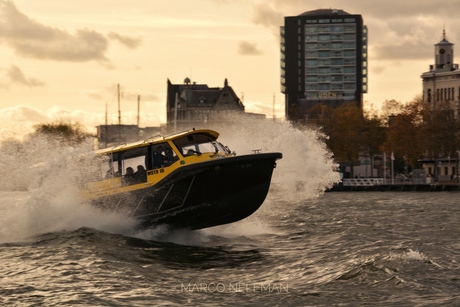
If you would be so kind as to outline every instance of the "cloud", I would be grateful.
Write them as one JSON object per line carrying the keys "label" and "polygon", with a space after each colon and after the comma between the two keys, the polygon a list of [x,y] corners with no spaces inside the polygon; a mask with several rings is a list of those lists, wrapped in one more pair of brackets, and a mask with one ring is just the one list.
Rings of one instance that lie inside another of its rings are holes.
{"label": "cloud", "polygon": [[[399,0],[360,0],[345,2],[341,0],[330,0],[327,8],[341,9],[348,13],[362,15],[365,24],[369,30],[369,57],[374,60],[416,60],[432,58],[433,45],[441,40],[442,29],[445,25],[449,41],[454,43],[460,39],[456,29],[460,27],[460,20],[457,12],[460,5],[460,0],[445,1],[441,0],[421,1],[408,0],[403,3]],[[311,0],[307,3],[303,0],[258,0],[253,4],[252,17],[252,22],[268,29],[275,37],[279,37],[279,27],[284,25],[284,16],[296,16],[308,11],[324,8],[324,0]]]}
{"label": "cloud", "polygon": [[93,113],[80,110],[70,110],[57,106],[51,108],[45,111],[30,106],[22,105],[18,105],[18,106],[0,109],[0,122],[2,122],[2,126],[0,128],[0,139],[7,137],[21,137],[33,131],[35,125],[39,124],[59,121],[63,121],[75,123],[78,122],[87,128],[88,132],[94,133],[95,131],[94,127],[103,123],[105,115],[103,114]]}
{"label": "cloud", "polygon": [[279,6],[285,2],[281,1],[278,4],[277,1],[263,1],[265,2],[256,3],[253,8],[253,15],[252,20],[255,24],[263,26],[267,28],[277,37],[279,37],[280,30],[280,26],[284,23],[284,15],[282,11],[283,10],[279,10]]}
{"label": "cloud", "polygon": [[238,45],[238,54],[243,55],[259,55],[263,53],[257,48],[257,44],[255,44],[245,41],[240,41]]}
{"label": "cloud", "polygon": [[33,130],[33,126],[37,124],[61,121],[71,122],[73,123],[78,122],[87,128],[89,132],[96,126],[104,123],[105,118],[105,114],[88,112],[80,110],[71,110],[63,108],[60,106],[55,106],[44,111],[30,106],[22,105],[18,105],[18,106],[0,109],[0,120],[2,123],[2,129],[3,135],[8,128],[8,132],[16,131],[17,132],[28,133]]}
{"label": "cloud", "polygon": [[39,110],[35,108],[28,106],[21,105],[13,107],[0,109],[0,121],[2,122],[2,126],[0,128],[0,140],[4,138],[15,137],[21,137],[33,131],[33,126],[38,123],[48,121],[47,117]]}
{"label": "cloud", "polygon": [[138,47],[142,44],[142,40],[138,38],[132,38],[128,36],[123,36],[119,34],[114,32],[110,32],[107,36],[111,39],[119,42],[125,46],[130,49],[135,49]]}
{"label": "cloud", "polygon": [[45,85],[45,83],[34,78],[27,78],[21,70],[20,68],[14,65],[11,65],[9,69],[7,71],[7,76],[9,79],[11,83],[22,85],[29,87],[40,87]]}
{"label": "cloud", "polygon": [[9,46],[19,55],[23,57],[38,59],[45,59],[59,61],[84,62],[94,60],[105,64],[110,61],[104,56],[108,46],[108,39],[102,34],[92,30],[86,29],[78,29],[73,35],[63,30],[43,25],[31,19],[19,11],[12,1],[4,0],[0,0],[0,43],[3,42]]}

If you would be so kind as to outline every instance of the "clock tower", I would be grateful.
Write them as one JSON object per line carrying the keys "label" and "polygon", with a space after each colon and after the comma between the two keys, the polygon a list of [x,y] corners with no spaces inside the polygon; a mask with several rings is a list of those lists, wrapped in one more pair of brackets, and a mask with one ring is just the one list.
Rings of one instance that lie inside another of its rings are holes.
{"label": "clock tower", "polygon": [[455,44],[450,43],[446,38],[446,34],[444,29],[442,39],[439,43],[435,44],[435,65],[434,69],[437,70],[452,70],[454,66],[453,65],[453,50],[454,52],[453,45]]}
{"label": "clock tower", "polygon": [[442,40],[438,43],[434,45],[435,64],[429,66],[430,70],[422,74],[423,96],[423,101],[435,109],[440,104],[448,105],[453,112],[454,117],[458,120],[460,120],[460,72],[459,65],[454,63],[454,44],[447,41],[445,30],[443,30]]}

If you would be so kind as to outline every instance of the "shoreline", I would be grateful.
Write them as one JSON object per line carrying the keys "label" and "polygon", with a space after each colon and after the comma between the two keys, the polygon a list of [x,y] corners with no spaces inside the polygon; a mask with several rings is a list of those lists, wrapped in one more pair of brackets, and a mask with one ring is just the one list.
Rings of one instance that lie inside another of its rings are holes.
{"label": "shoreline", "polygon": [[394,184],[368,185],[364,185],[360,186],[356,185],[352,186],[336,185],[331,188],[327,189],[326,192],[387,192],[385,191],[392,192],[451,192],[455,191],[456,192],[460,191],[460,184],[440,184]]}

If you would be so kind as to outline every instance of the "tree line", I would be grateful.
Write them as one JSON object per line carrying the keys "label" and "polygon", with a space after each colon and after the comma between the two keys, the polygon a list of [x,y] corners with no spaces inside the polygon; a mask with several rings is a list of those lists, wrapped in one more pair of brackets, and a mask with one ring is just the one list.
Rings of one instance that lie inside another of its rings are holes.
{"label": "tree line", "polygon": [[[310,127],[322,131],[324,141],[333,154],[336,161],[340,163],[345,163],[352,166],[358,163],[360,156],[375,157],[383,157],[385,152],[388,158],[393,154],[394,160],[395,173],[409,172],[414,169],[421,168],[421,159],[432,159],[436,166],[438,160],[449,158],[456,161],[458,170],[458,157],[460,149],[460,122],[449,102],[437,102],[434,106],[430,106],[423,102],[422,97],[417,97],[405,104],[395,100],[385,101],[380,112],[372,108],[367,112],[353,103],[344,104],[335,108],[329,107],[320,103],[308,110],[306,118],[297,124]],[[434,167],[434,176],[437,176],[437,167]],[[353,170],[350,175],[354,177]]]}

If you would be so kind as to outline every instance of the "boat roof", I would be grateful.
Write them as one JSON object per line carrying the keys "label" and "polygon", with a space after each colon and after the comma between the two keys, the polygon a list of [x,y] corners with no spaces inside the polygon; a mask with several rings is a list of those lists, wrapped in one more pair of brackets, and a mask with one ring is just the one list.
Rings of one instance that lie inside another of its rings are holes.
{"label": "boat roof", "polygon": [[168,141],[172,141],[178,139],[187,135],[200,134],[207,134],[217,140],[219,133],[213,130],[207,129],[197,129],[193,128],[192,130],[188,130],[180,132],[173,134],[162,136],[164,135],[157,135],[146,139],[142,141],[121,144],[113,147],[101,149],[94,152],[97,154],[105,154],[118,152],[133,148],[146,146],[157,143],[162,143]]}

